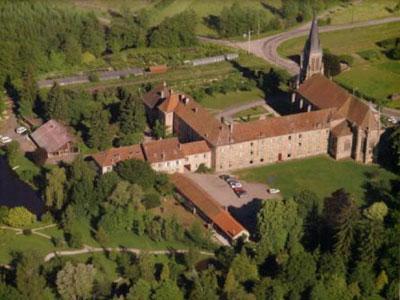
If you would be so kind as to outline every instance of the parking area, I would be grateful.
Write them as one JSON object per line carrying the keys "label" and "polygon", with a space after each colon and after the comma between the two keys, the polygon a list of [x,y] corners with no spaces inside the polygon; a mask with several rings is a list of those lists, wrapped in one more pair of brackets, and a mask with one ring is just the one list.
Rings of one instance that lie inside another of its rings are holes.
{"label": "parking area", "polygon": [[32,152],[36,150],[36,146],[30,139],[28,135],[23,135],[15,133],[16,128],[20,126],[17,122],[16,118],[12,110],[12,103],[10,100],[8,103],[8,108],[4,117],[4,120],[2,120],[0,128],[0,135],[9,137],[13,140],[17,140],[20,145],[21,150],[24,152]]}
{"label": "parking area", "polygon": [[263,184],[257,183],[249,183],[242,181],[240,181],[243,186],[243,189],[248,193],[240,198],[236,195],[228,183],[218,177],[218,175],[210,174],[187,173],[186,175],[198,184],[217,200],[221,205],[227,208],[232,207],[239,208],[255,200],[264,200],[273,198],[280,197],[280,195],[272,195],[267,192],[267,186]]}

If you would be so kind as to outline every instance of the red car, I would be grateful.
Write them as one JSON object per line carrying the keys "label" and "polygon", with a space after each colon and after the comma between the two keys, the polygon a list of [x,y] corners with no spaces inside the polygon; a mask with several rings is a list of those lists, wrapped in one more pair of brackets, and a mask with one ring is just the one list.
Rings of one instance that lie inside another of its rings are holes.
{"label": "red car", "polygon": [[246,195],[247,195],[247,193],[243,188],[239,187],[234,187],[233,190],[236,195],[240,198]]}

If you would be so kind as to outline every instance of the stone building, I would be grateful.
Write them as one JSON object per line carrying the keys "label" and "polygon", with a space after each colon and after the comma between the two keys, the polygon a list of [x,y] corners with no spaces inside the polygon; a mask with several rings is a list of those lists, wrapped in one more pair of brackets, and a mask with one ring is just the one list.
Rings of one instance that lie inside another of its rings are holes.
{"label": "stone building", "polygon": [[169,173],[183,173],[185,169],[189,171],[196,171],[201,164],[211,169],[211,153],[210,149],[205,141],[197,141],[183,144],[179,142],[177,138],[168,138],[168,139],[153,141],[141,144],[109,149],[92,155],[92,157],[100,169],[101,173],[104,174],[113,170],[114,166],[120,162],[131,159],[147,161],[155,171]]}
{"label": "stone building", "polygon": [[301,57],[301,69],[298,79],[298,85],[292,96],[292,102],[298,113],[286,116],[271,118],[243,123],[233,123],[227,124],[215,118],[205,109],[189,96],[169,89],[165,83],[159,86],[144,96],[144,102],[150,120],[158,119],[163,122],[169,133],[174,133],[181,142],[205,141],[211,152],[211,166],[217,171],[223,171],[324,154],[329,154],[336,159],[352,158],[361,162],[368,163],[373,161],[374,152],[380,137],[380,122],[378,112],[363,101],[355,97],[323,75],[324,69],[322,57],[322,51],[319,39],[317,21],[313,20],[309,36]]}

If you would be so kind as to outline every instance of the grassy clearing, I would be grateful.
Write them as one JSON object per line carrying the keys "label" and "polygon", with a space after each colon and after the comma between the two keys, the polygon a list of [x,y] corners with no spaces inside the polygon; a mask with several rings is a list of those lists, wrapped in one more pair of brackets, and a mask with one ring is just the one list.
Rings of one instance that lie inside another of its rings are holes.
{"label": "grassy clearing", "polygon": [[385,18],[385,17],[396,16],[400,15],[400,12],[391,13],[391,9],[395,7],[398,2],[397,0],[363,0],[361,1],[355,1],[355,3],[345,4],[340,5],[342,6],[337,6],[329,10],[326,16],[331,18],[332,24],[339,24],[355,22],[359,22],[372,19]]}
{"label": "grassy clearing", "polygon": [[263,106],[258,106],[251,108],[241,111],[233,116],[235,117],[233,118],[239,118],[246,117],[244,118],[250,117],[254,117],[259,116],[268,112]]}
{"label": "grassy clearing", "polygon": [[349,192],[354,195],[357,202],[361,205],[365,200],[365,192],[364,185],[367,181],[369,172],[378,172],[381,179],[391,179],[397,176],[375,165],[363,165],[350,160],[338,162],[325,156],[312,158],[281,163],[257,168],[249,169],[237,172],[238,176],[246,181],[266,183],[271,186],[279,188],[285,197],[290,197],[299,192],[305,189],[311,190],[321,197],[329,196],[332,192],[340,188],[344,188]]}
{"label": "grassy clearing", "polygon": [[[328,49],[333,53],[338,55],[347,54],[354,56],[354,64],[351,69],[339,75],[333,79],[349,89],[354,89],[367,96],[380,100],[385,99],[392,94],[400,92],[400,62],[388,59],[382,52],[382,50],[376,43],[383,40],[400,36],[400,22],[388,24],[335,32],[321,34],[321,42],[323,47]],[[278,50],[280,54],[288,57],[292,55],[299,55],[304,44],[305,37],[290,40],[282,44]],[[378,59],[369,61],[360,57],[359,53],[364,53],[367,51],[376,51],[379,55]],[[394,107],[397,103],[391,102],[387,105]]]}
{"label": "grassy clearing", "polygon": [[230,106],[244,103],[257,100],[264,98],[264,93],[260,89],[256,88],[250,91],[245,91],[229,92],[225,94],[219,93],[215,95],[211,96],[207,96],[201,101],[201,105],[207,108],[215,110],[222,110]]}

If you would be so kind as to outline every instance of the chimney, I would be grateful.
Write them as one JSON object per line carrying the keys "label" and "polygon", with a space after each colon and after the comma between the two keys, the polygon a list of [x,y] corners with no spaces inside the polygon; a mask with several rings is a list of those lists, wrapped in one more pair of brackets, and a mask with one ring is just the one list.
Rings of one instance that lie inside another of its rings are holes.
{"label": "chimney", "polygon": [[183,102],[185,105],[189,103],[189,98],[185,97],[183,97]]}
{"label": "chimney", "polygon": [[161,98],[164,99],[165,97],[165,95],[164,88],[161,92]]}
{"label": "chimney", "polygon": [[165,80],[163,83],[164,88],[165,87],[167,86],[167,85]]}
{"label": "chimney", "polygon": [[193,110],[194,113],[197,113],[198,111],[198,107],[194,107]]}

